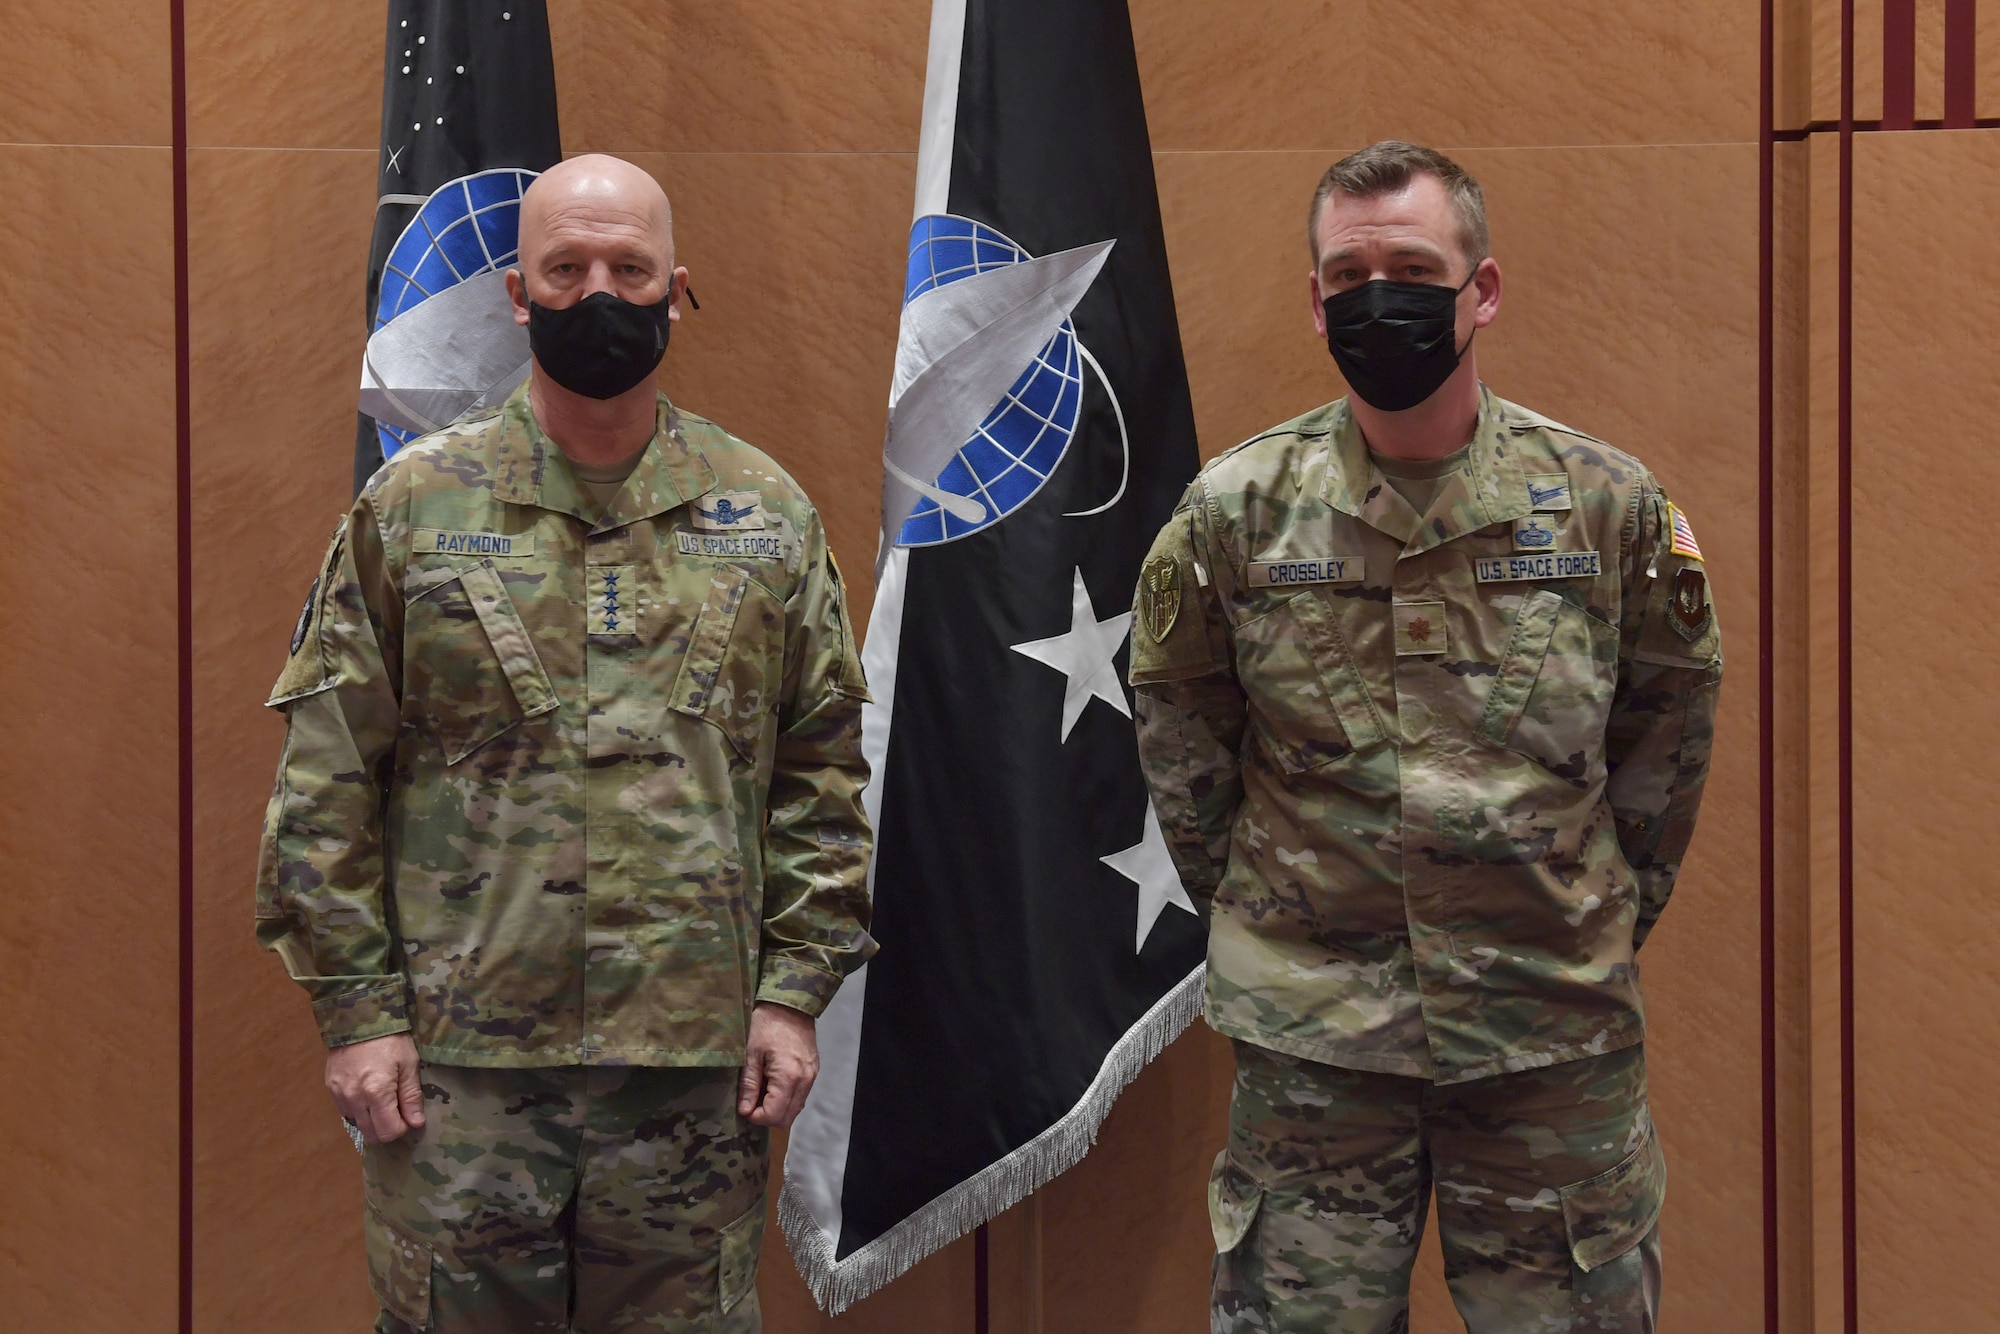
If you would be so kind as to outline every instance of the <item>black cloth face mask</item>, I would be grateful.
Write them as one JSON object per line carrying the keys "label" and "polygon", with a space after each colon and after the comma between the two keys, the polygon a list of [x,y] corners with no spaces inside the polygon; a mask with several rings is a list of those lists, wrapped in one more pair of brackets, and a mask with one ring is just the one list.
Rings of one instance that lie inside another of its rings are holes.
{"label": "black cloth face mask", "polygon": [[1374,279],[1326,298],[1323,303],[1330,352],[1353,392],[1370,406],[1389,412],[1411,409],[1429,398],[1456,370],[1464,350],[1455,346],[1455,299],[1473,281],[1471,276],[1459,287]]}
{"label": "black cloth face mask", "polygon": [[531,351],[542,370],[561,387],[593,399],[611,399],[635,387],[662,362],[669,338],[670,295],[651,305],[634,304],[605,291],[593,292],[571,305],[557,310],[530,300],[528,330]]}

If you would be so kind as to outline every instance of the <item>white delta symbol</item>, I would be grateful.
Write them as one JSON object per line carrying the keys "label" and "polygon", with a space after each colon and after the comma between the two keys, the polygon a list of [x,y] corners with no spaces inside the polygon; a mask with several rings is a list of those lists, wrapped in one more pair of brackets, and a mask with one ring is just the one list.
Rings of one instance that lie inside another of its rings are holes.
{"label": "white delta symbol", "polygon": [[382,203],[417,203],[421,206],[389,251],[383,270],[373,328],[364,353],[360,380],[359,409],[375,420],[385,459],[413,439],[447,424],[474,408],[501,405],[526,378],[531,361],[526,330],[515,323],[504,285],[505,270],[517,261],[519,209],[522,194],[537,172],[502,167],[449,181],[429,196],[384,196]]}
{"label": "white delta symbol", "polygon": [[[914,223],[887,432],[881,551],[947,543],[983,530],[1025,505],[1051,477],[1079,429],[1084,367],[1095,373],[1110,402],[1121,437],[1121,480],[1110,500],[1064,517],[1086,518],[1107,512],[1123,499],[1129,479],[1130,443],[1117,393],[1076,332],[1069,316],[1100,273],[1115,242],[1103,241],[1037,258],[993,227],[954,215],[926,215]],[[1066,683],[1058,732],[1064,743],[1093,698],[1132,716],[1113,660],[1129,634],[1131,613],[1098,618],[1080,568],[1073,575],[1068,632],[1011,646],[1013,651],[1063,674]],[[1138,844],[1098,859],[1138,887],[1135,950],[1139,951],[1168,904],[1194,914],[1149,800]]]}

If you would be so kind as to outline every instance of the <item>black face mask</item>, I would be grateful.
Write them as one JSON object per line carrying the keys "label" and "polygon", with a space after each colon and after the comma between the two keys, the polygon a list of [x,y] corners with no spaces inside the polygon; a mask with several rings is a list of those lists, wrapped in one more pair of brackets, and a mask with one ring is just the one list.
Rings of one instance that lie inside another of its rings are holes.
{"label": "black face mask", "polygon": [[671,295],[652,305],[638,305],[603,291],[591,293],[567,308],[552,309],[529,300],[529,342],[537,362],[556,384],[575,393],[601,400],[618,396],[642,382],[662,361],[669,340]]}
{"label": "black face mask", "polygon": [[1454,372],[1464,351],[1455,345],[1455,300],[1472,278],[1458,288],[1376,279],[1328,297],[1323,301],[1330,352],[1355,395],[1380,411],[1408,410],[1429,398]]}

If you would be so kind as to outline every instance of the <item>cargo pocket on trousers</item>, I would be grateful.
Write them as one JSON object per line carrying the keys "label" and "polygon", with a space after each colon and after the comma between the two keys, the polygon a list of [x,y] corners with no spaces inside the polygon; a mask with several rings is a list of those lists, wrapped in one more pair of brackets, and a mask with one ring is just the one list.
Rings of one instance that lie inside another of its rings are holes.
{"label": "cargo pocket on trousers", "polygon": [[1263,1201],[1263,1187],[1233,1162],[1225,1148],[1217,1157],[1211,1173],[1208,1195],[1209,1215],[1216,1252],[1220,1256],[1230,1255],[1242,1244],[1254,1225]]}
{"label": "cargo pocket on trousers", "polygon": [[728,1314],[754,1289],[765,1224],[765,1201],[761,1196],[745,1214],[721,1229],[718,1287],[721,1313]]}
{"label": "cargo pocket on trousers", "polygon": [[371,1203],[364,1212],[364,1238],[372,1290],[383,1311],[419,1332],[430,1328],[433,1253],[430,1247],[410,1237],[385,1219]]}
{"label": "cargo pocket on trousers", "polygon": [[1642,1142],[1631,1154],[1607,1172],[1559,1190],[1573,1266],[1573,1310],[1589,1319],[1584,1328],[1624,1331],[1651,1330],[1658,1296],[1654,1237],[1665,1195],[1665,1163],[1649,1117]]}

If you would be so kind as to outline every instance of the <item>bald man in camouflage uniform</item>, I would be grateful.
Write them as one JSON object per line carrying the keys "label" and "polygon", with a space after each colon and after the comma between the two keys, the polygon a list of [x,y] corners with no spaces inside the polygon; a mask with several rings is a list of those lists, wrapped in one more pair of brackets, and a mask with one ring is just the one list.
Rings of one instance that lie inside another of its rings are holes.
{"label": "bald man in camouflage uniform", "polygon": [[[1232,449],[1203,470],[1143,566],[1132,657],[1140,743],[1158,813],[1188,888],[1210,904],[1208,1019],[1237,1049],[1229,1140],[1211,1179],[1215,1331],[1362,1334],[1406,1330],[1408,1280],[1434,1185],[1448,1282],[1471,1332],[1651,1331],[1658,1311],[1664,1165],[1645,1099],[1643,1010],[1635,954],[1667,904],[1706,777],[1721,659],[1715,618],[1693,529],[1633,456],[1495,396],[1477,381],[1470,335],[1498,312],[1499,286],[1477,185],[1437,153],[1391,142],[1335,164],[1313,205],[1314,308],[1356,392]],[[1429,310],[1437,327],[1429,343],[1407,332]]]}
{"label": "bald man in camouflage uniform", "polygon": [[369,481],[327,552],[270,703],[288,715],[286,744],[268,814],[257,894],[258,934],[312,997],[336,1103],[367,1142],[365,1232],[380,1333],[639,1330],[755,1332],[770,1127],[790,1124],[817,1072],[812,1020],[869,953],[860,709],[866,693],[841,585],[818,513],[770,457],[658,394],[656,369],[687,278],[674,264],[666,198],[642,171],[611,158],[567,161],[535,182],[522,206],[521,269],[508,278],[537,359],[529,383],[498,411],[475,415],[407,446]]}

